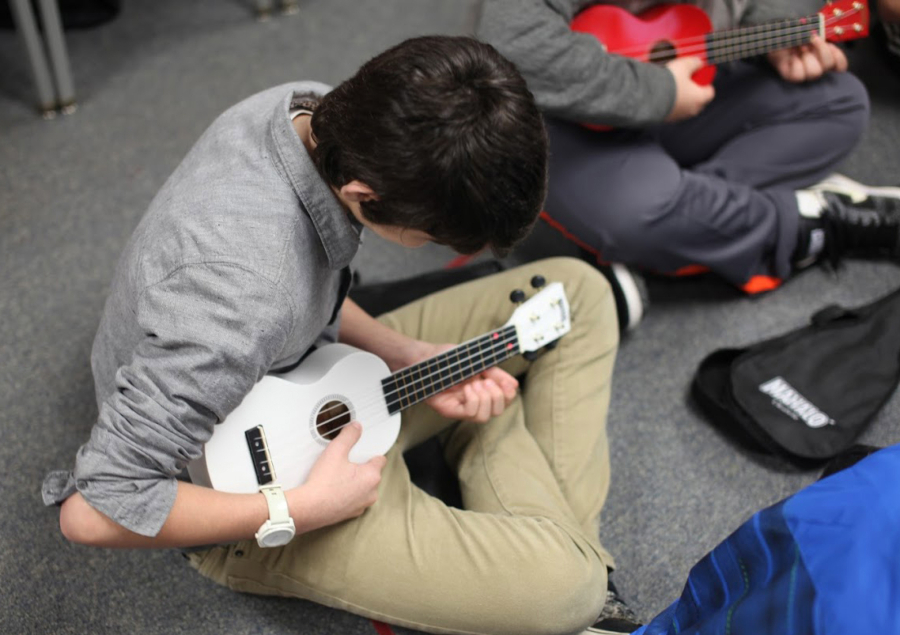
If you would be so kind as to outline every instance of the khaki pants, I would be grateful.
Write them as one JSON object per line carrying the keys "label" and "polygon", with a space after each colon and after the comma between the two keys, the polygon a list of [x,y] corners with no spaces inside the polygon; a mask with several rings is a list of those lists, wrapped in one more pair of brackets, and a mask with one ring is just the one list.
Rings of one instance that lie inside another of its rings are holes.
{"label": "khaki pants", "polygon": [[[260,549],[253,539],[191,555],[191,561],[202,574],[237,591],[303,598],[370,618],[432,633],[547,634],[577,632],[596,619],[604,603],[610,557],[598,542],[599,516],[609,486],[609,462],[605,425],[618,333],[614,302],[606,280],[592,268],[577,260],[560,258],[537,262],[440,292],[383,316],[380,320],[409,336],[438,343],[460,343],[504,324],[515,308],[507,298],[512,289],[530,290],[529,281],[536,274],[564,283],[572,314],[572,331],[530,365],[519,355],[503,366],[516,376],[526,373],[520,394],[503,414],[484,425],[448,421],[422,404],[405,412],[398,441],[388,454],[377,503],[358,518],[298,536],[284,548]],[[458,472],[465,510],[451,508],[412,485],[401,453],[435,434],[442,434],[447,461]]]}

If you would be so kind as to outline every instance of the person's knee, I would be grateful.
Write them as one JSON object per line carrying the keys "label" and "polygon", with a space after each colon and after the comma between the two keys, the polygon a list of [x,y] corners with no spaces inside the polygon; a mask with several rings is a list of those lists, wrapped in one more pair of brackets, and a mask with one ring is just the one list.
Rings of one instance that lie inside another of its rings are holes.
{"label": "person's knee", "polygon": [[594,266],[575,258],[562,257],[549,259],[536,263],[543,267],[537,271],[549,282],[561,282],[564,288],[570,315],[570,330],[560,341],[561,359],[571,359],[571,348],[575,347],[582,353],[586,354],[591,350],[595,356],[602,356],[616,350],[619,340],[618,320],[615,297],[608,281]]}
{"label": "person's knee", "polygon": [[867,89],[862,81],[855,75],[848,72],[836,74],[843,93],[844,99],[849,106],[868,115],[870,110],[870,101]]}
{"label": "person's knee", "polygon": [[542,567],[534,567],[531,575],[519,576],[510,591],[517,596],[515,609],[511,612],[514,616],[515,624],[506,623],[505,630],[525,635],[532,633],[542,635],[579,632],[594,622],[598,617],[606,598],[607,572],[605,565],[597,558],[577,553],[564,561],[557,561]]}
{"label": "person's knee", "polygon": [[558,281],[563,283],[569,303],[578,305],[580,314],[591,313],[595,317],[603,314],[611,310],[615,314],[615,304],[609,283],[596,267],[577,258],[565,257],[548,259],[544,261],[547,273],[543,273],[548,283]]}
{"label": "person's knee", "polygon": [[548,282],[559,281],[564,282],[569,281],[578,288],[587,293],[602,295],[607,294],[609,285],[604,276],[592,265],[580,259],[572,257],[555,257],[539,261],[546,269],[547,273],[542,274]]}
{"label": "person's knee", "polygon": [[840,119],[846,129],[847,137],[854,143],[860,138],[868,125],[870,113],[870,102],[868,92],[864,84],[853,73],[846,72],[842,73],[833,73],[834,95],[831,100],[834,116]]}
{"label": "person's knee", "polygon": [[606,176],[601,179],[586,165],[578,174],[579,178],[563,186],[554,183],[552,177],[546,208],[551,220],[567,233],[596,251],[604,261],[639,264],[647,233],[673,210],[682,191],[683,172],[671,157],[661,151],[649,151],[642,146],[636,146],[634,155],[623,159],[623,165],[614,178]]}
{"label": "person's knee", "polygon": [[675,175],[666,174],[659,177],[659,182],[645,188],[636,187],[633,197],[619,202],[610,201],[605,204],[615,206],[619,213],[607,215],[605,223],[599,230],[605,235],[606,246],[601,255],[605,261],[637,265],[645,265],[658,246],[671,240],[668,225],[669,219],[685,204],[681,199],[683,189],[683,173]]}

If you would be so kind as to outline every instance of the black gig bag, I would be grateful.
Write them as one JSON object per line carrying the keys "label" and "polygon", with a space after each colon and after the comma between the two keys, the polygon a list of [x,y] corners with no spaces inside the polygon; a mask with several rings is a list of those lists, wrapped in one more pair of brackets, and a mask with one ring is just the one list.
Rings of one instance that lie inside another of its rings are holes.
{"label": "black gig bag", "polygon": [[740,445],[751,452],[779,456],[800,467],[811,468],[817,466],[850,447],[894,392],[900,378],[900,293],[899,289],[880,300],[856,309],[829,306],[814,314],[809,325],[743,349],[720,349],[707,356],[700,365],[692,385],[692,394],[701,411],[717,426]]}

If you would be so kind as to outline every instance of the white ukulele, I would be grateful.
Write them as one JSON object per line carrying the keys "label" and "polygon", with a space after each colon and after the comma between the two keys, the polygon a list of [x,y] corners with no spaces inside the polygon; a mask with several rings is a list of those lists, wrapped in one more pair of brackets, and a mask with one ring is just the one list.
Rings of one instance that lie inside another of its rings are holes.
{"label": "white ukulele", "polygon": [[[570,331],[569,307],[562,284],[557,282],[548,285],[518,307],[504,327],[475,338],[437,356],[391,374],[387,365],[377,356],[343,344],[331,344],[314,351],[298,368],[281,375],[268,375],[258,382],[237,408],[215,428],[202,457],[187,465],[192,482],[226,492],[256,493],[263,484],[276,483],[287,489],[303,484],[318,456],[345,425],[358,420],[363,426],[362,436],[349,453],[350,460],[359,464],[388,451],[398,437],[401,411],[520,353],[533,353]],[[532,285],[541,286],[544,280],[536,275]],[[514,291],[513,296],[524,297],[522,291]]]}

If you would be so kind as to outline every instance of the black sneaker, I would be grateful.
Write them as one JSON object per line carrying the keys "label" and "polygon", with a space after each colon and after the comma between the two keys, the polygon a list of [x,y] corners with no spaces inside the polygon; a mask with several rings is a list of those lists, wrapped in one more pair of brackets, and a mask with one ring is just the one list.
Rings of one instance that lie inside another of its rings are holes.
{"label": "black sneaker", "polygon": [[825,233],[824,255],[832,264],[836,264],[843,255],[850,255],[869,257],[885,257],[900,260],[900,199],[871,196],[858,203],[845,194],[825,191],[822,195],[825,205],[822,215],[822,227]]}
{"label": "black sneaker", "polygon": [[866,257],[885,257],[900,259],[900,188],[867,186],[839,174],[834,174],[808,189],[817,195],[822,207],[820,218],[804,218],[801,224],[801,234],[803,225],[817,224],[824,238],[822,254],[833,266],[846,254]]}
{"label": "black sneaker", "polygon": [[633,633],[642,626],[634,612],[625,604],[612,581],[608,581],[608,586],[606,602],[596,623],[584,631],[580,635],[620,635]]}
{"label": "black sneaker", "polygon": [[604,276],[611,286],[616,304],[620,333],[625,333],[634,329],[640,322],[648,306],[648,296],[645,282],[642,276],[635,270],[623,264],[618,263],[602,264],[598,262],[596,256],[586,251],[582,251],[582,258],[596,267]]}

